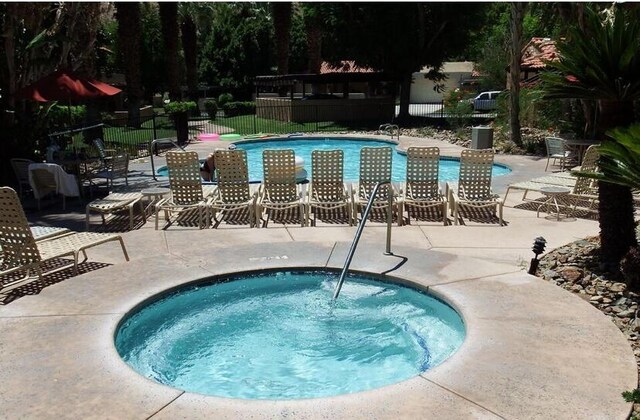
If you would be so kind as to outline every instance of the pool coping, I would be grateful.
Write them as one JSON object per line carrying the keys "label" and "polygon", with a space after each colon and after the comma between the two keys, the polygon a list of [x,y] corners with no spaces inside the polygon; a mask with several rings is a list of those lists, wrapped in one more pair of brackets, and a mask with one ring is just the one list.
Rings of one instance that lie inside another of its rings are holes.
{"label": "pool coping", "polygon": [[[69,279],[45,289],[33,300],[21,299],[1,309],[0,316],[4,337],[0,350],[0,377],[5,385],[0,396],[6,417],[51,418],[55,417],[174,418],[280,418],[284,417],[321,418],[479,417],[488,418],[625,418],[632,407],[621,398],[620,393],[637,386],[636,361],[622,333],[602,314],[582,299],[509,265],[408,246],[394,247],[395,256],[381,257],[378,243],[363,242],[353,263],[354,270],[395,277],[416,284],[453,306],[463,316],[468,335],[457,353],[438,366],[410,380],[369,391],[326,398],[281,401],[241,400],[198,395],[170,388],[139,376],[119,358],[112,339],[120,320],[141,301],[174,286],[226,273],[277,268],[340,268],[350,244],[343,242],[320,244],[314,242],[272,243],[259,242],[217,249],[213,259],[210,251],[195,247],[118,264]],[[46,347],[33,347],[34,334],[46,340]]]}

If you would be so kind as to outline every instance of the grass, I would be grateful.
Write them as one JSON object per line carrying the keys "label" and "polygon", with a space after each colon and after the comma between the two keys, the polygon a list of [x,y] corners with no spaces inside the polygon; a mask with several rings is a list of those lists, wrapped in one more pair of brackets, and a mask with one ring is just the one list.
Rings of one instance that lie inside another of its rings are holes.
{"label": "grass", "polygon": [[[259,118],[252,115],[244,115],[240,116],[225,118],[216,118],[212,123],[235,129],[236,133],[243,135],[262,133],[281,133],[304,132],[333,131],[345,131],[361,129],[371,129],[371,123],[353,122],[335,122],[331,121],[302,123],[288,122],[276,120]],[[376,124],[375,128],[379,127]]]}

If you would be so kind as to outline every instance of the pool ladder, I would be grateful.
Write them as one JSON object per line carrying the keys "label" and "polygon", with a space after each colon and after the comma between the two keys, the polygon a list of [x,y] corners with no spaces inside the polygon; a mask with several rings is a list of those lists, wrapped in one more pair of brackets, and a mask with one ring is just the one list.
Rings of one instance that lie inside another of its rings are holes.
{"label": "pool ladder", "polygon": [[[361,221],[357,229],[355,236],[348,253],[344,266],[342,270],[332,298],[334,302],[338,297],[340,292],[352,260],[367,219],[380,186],[391,183],[391,181],[383,181],[376,184],[373,189],[366,207],[363,213]],[[393,255],[391,251],[391,232],[392,222],[393,192],[390,185],[388,194],[387,223],[386,247],[384,255]]]}
{"label": "pool ladder", "polygon": [[[393,139],[395,134],[399,142],[400,138],[400,131],[399,126],[395,124],[387,123],[388,124],[384,124],[380,125],[378,131],[386,134],[390,135],[391,139]],[[395,133],[394,135],[394,131],[395,129]]]}
{"label": "pool ladder", "polygon": [[152,141],[149,145],[148,151],[150,157],[152,174],[154,181],[158,181],[156,174],[154,163],[153,154],[154,146],[159,143],[162,144],[170,143],[185,152],[185,149],[181,146],[168,137],[163,139],[156,139]]}

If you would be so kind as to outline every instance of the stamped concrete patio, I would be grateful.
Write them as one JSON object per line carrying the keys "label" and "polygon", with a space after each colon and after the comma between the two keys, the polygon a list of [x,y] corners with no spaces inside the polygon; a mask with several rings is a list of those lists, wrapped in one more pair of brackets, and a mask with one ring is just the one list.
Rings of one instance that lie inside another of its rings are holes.
{"label": "stamped concrete patio", "polygon": [[[343,225],[321,225],[317,227],[271,224],[265,230],[223,224],[217,229],[202,230],[174,225],[166,230],[155,231],[151,222],[123,234],[132,261],[125,263],[117,246],[108,244],[89,250],[90,262],[78,277],[58,276],[24,288],[23,295],[0,308],[0,326],[4,336],[0,343],[1,417],[16,418],[392,418],[626,419],[632,406],[623,400],[620,393],[637,387],[636,360],[622,333],[605,316],[579,297],[526,273],[534,237],[544,236],[550,249],[599,232],[594,220],[537,218],[534,211],[514,208],[522,194],[514,193],[504,211],[506,226],[470,222],[465,226],[445,226],[430,221],[392,228],[392,256],[383,256],[386,228],[382,223],[368,223],[353,261],[352,269],[388,276],[398,281],[421,287],[446,300],[463,315],[468,335],[460,350],[444,363],[408,381],[375,390],[329,398],[286,401],[235,400],[193,394],[163,386],[139,376],[120,359],[112,343],[119,320],[142,301],[172,287],[225,273],[284,267],[341,268],[356,228]],[[494,180],[497,192],[503,193],[509,183],[541,175],[545,160],[515,156],[499,156],[496,160],[512,167],[515,173]],[[83,213],[44,212],[30,215],[31,221],[82,228]],[[457,155],[461,148],[429,140],[401,139],[402,148],[412,143],[440,145],[443,155]],[[139,186],[151,182],[146,161],[133,168],[142,172]],[[211,149],[210,143],[189,146],[203,155]]]}

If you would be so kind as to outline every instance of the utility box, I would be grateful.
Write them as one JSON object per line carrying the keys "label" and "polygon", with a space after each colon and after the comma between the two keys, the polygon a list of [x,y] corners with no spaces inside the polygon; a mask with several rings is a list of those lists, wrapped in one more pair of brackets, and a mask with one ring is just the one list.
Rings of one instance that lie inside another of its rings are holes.
{"label": "utility box", "polygon": [[480,126],[476,127],[472,127],[472,132],[471,149],[484,149],[493,148],[493,128],[484,126]]}

